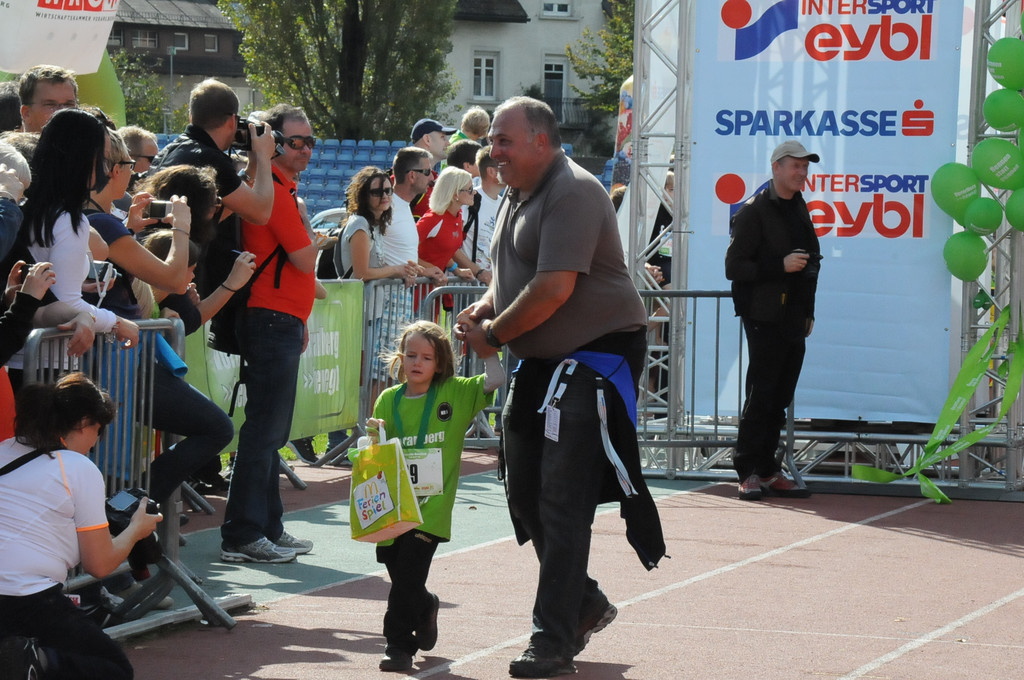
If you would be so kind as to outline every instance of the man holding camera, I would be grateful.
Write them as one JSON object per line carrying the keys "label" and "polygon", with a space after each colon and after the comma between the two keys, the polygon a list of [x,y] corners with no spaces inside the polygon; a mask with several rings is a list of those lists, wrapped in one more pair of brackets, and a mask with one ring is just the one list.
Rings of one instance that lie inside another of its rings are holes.
{"label": "man holding camera", "polygon": [[810,162],[819,162],[819,155],[806,150],[798,141],[788,140],[779,145],[771,155],[772,179],[766,188],[748,200],[731,218],[731,240],[725,258],[726,277],[731,280],[735,313],[742,318],[749,355],[745,386],[746,397],[740,421],[737,444],[733,460],[739,479],[739,497],[744,500],[760,500],[765,493],[790,498],[809,498],[810,490],[798,486],[784,475],[775,455],[786,410],[793,398],[805,354],[805,340],[813,330],[815,296],[821,257],[819,243],[802,192]]}
{"label": "man holding camera", "polygon": [[282,152],[272,160],[274,193],[273,211],[265,226],[243,220],[242,237],[244,250],[254,253],[257,262],[270,262],[264,274],[254,277],[238,337],[246,364],[244,368],[247,396],[244,422],[239,430],[238,446],[221,533],[223,562],[284,563],[311,551],[313,542],[290,535],[283,527],[283,507],[279,490],[279,449],[287,443],[292,424],[300,357],[308,342],[307,320],[313,306],[316,281],[314,270],[317,252],[296,205],[294,178],[306,169],[316,142],[306,115],[300,108],[280,103],[262,114],[266,125],[280,135]]}

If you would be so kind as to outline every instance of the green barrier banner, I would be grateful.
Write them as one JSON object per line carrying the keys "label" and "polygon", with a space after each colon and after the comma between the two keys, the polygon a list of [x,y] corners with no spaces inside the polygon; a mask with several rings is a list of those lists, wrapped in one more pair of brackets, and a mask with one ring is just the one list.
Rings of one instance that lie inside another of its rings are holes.
{"label": "green barrier banner", "polygon": [[894,473],[863,465],[853,465],[851,473],[854,478],[872,482],[885,483],[915,475],[920,483],[922,494],[940,503],[950,503],[949,498],[922,471],[962,451],[985,438],[1007,414],[1018,396],[1024,372],[1024,338],[1019,320],[1017,339],[1008,343],[1009,366],[1006,375],[1006,384],[998,415],[989,426],[967,433],[947,448],[939,449],[958,422],[972,395],[985,377],[988,366],[1010,319],[1009,310],[1004,308],[995,322],[971,349],[966,356],[922,456],[914,466],[902,474]]}
{"label": "green barrier banner", "polygon": [[[363,285],[360,281],[322,282],[328,293],[325,300],[316,300],[308,321],[309,343],[300,361],[296,400],[290,436],[291,440],[355,426],[358,419],[359,382],[361,357]],[[231,405],[231,401],[238,374],[239,358],[210,349],[207,345],[208,326],[200,333],[194,333],[186,338],[186,359],[190,369],[185,379],[227,412]],[[236,447],[238,429],[244,421],[245,388],[241,385],[232,418],[237,436],[228,449]]]}

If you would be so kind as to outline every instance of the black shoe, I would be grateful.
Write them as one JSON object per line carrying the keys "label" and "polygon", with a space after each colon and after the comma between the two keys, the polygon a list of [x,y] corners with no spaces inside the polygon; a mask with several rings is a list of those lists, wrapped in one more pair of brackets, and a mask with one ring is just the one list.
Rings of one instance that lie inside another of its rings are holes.
{"label": "black shoe", "polygon": [[313,446],[313,440],[311,437],[294,440],[291,443],[299,457],[307,463],[315,463],[318,459]]}
{"label": "black shoe", "polygon": [[436,594],[430,593],[431,603],[430,608],[421,625],[417,628],[415,632],[417,643],[420,650],[429,651],[433,649],[436,643],[438,635],[437,620],[439,608],[439,599]]}
{"label": "black shoe", "polygon": [[38,680],[43,677],[43,666],[35,639],[21,636],[13,636],[4,639],[0,644],[0,677],[13,680]]}
{"label": "black shoe", "polygon": [[617,617],[617,608],[603,597],[586,611],[581,613],[578,629],[575,652],[577,655],[584,650],[592,635],[606,628]]}
{"label": "black shoe", "polygon": [[387,648],[384,656],[379,663],[379,670],[386,672],[401,672],[410,670],[413,665],[413,659],[412,655],[397,649]]}
{"label": "black shoe", "polygon": [[537,651],[531,645],[522,654],[511,662],[509,668],[510,676],[520,678],[546,678],[576,673],[576,668],[571,659],[560,657],[547,657],[538,655]]}

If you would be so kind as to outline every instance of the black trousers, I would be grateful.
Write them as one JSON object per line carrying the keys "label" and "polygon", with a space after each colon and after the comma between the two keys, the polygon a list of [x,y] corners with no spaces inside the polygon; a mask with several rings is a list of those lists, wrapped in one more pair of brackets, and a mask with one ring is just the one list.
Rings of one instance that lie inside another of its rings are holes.
{"label": "black trousers", "polygon": [[745,400],[739,426],[737,447],[733,459],[734,467],[741,481],[753,474],[769,478],[780,469],[775,457],[781,430],[785,423],[785,412],[793,398],[801,370],[805,353],[805,330],[785,324],[764,324],[744,318],[743,325],[746,337],[749,357],[745,385]]}
{"label": "black trousers", "polygon": [[396,649],[414,656],[419,648],[414,634],[432,608],[432,601],[426,583],[431,563],[439,541],[436,536],[414,529],[396,538],[391,545],[377,547],[377,561],[385,565],[392,583],[388,598],[388,607],[384,618],[383,633],[389,649]]}
{"label": "black trousers", "polygon": [[50,667],[46,674],[47,680],[131,680],[134,674],[130,663],[118,644],[105,634],[99,626],[62,594],[62,586],[58,585],[35,594],[18,597],[0,597],[0,638],[17,635],[37,638],[42,651],[46,656]]}

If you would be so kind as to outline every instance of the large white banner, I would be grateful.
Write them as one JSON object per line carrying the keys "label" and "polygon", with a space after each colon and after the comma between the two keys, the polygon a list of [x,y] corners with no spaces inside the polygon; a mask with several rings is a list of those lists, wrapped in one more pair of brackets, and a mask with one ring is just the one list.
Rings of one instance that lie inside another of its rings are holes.
{"label": "large white banner", "polygon": [[16,74],[38,64],[53,64],[84,74],[97,72],[115,18],[119,0],[0,0],[0,70]]}
{"label": "large white banner", "polygon": [[[929,184],[932,172],[955,155],[963,2],[927,0],[731,0],[698,3],[693,123],[689,276],[690,289],[728,289],[723,260],[729,241],[729,217],[771,178],[769,154],[784,139],[797,139],[822,158],[812,169],[804,193],[821,242],[822,254],[815,325],[796,398],[796,416],[857,420],[934,422],[948,391],[950,280],[940,252],[953,223],[930,199]],[[738,347],[726,347],[724,357],[738,357],[718,378],[722,394],[734,394],[739,382]],[[708,370],[695,378],[699,388],[696,413],[709,413],[715,376]]]}

